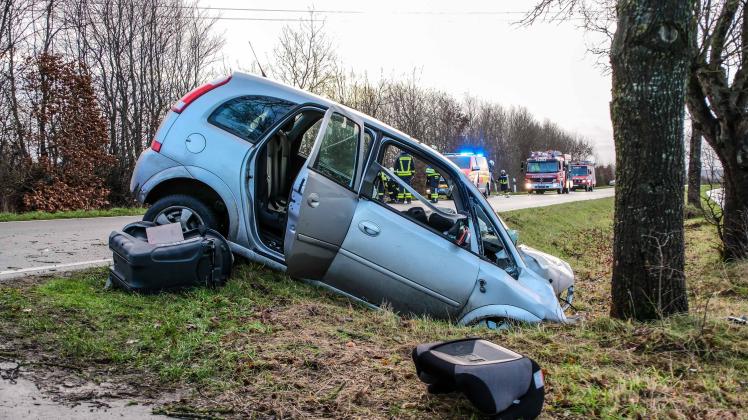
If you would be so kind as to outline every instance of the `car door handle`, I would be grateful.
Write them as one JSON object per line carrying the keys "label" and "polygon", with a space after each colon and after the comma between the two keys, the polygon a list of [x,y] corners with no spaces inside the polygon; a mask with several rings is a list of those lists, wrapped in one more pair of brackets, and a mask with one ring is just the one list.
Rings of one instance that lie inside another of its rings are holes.
{"label": "car door handle", "polygon": [[315,193],[311,193],[309,197],[308,198],[307,202],[309,206],[314,208],[318,207],[320,202],[319,199],[319,195]]}
{"label": "car door handle", "polygon": [[370,236],[377,236],[380,232],[380,228],[375,224],[371,222],[367,221],[363,221],[358,225],[360,230],[364,233]]}

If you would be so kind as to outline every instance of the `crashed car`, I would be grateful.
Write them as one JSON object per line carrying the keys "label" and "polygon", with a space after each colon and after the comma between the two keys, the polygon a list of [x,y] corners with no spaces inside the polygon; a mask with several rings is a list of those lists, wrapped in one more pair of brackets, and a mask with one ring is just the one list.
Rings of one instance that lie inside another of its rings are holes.
{"label": "crashed car", "polygon": [[[143,219],[160,224],[180,222],[185,230],[205,225],[226,235],[235,254],[285,272],[293,277],[310,281],[372,306],[386,305],[401,313],[423,315],[468,324],[498,325],[511,321],[534,323],[544,321],[567,322],[564,310],[572,298],[574,276],[568,264],[541,251],[515,246],[516,232],[509,231],[474,184],[454,164],[428,146],[375,119],[318,96],[266,79],[239,72],[191,91],[170,109],[150,145],[139,157],[129,187],[139,202],[150,206]],[[424,196],[427,187],[423,169],[428,167],[436,171],[449,186],[452,199],[433,204]],[[401,156],[411,156],[415,176],[402,179],[396,175]],[[413,197],[410,204],[400,203],[399,197]]]}

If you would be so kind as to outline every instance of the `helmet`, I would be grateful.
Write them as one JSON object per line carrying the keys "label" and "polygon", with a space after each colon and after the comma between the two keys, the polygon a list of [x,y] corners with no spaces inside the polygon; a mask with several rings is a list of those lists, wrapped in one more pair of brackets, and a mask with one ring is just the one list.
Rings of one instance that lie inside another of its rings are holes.
{"label": "helmet", "polygon": [[501,170],[501,174],[504,175],[506,174],[506,171],[505,170]]}
{"label": "helmet", "polygon": [[493,160],[489,160],[489,165],[493,166],[495,163]]}

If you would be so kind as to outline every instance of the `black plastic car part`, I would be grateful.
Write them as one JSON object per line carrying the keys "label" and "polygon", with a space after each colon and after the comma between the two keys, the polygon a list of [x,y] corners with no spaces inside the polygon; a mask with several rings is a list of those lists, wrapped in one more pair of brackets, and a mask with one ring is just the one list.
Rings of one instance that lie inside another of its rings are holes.
{"label": "black plastic car part", "polygon": [[419,379],[429,385],[428,389],[430,393],[462,392],[474,406],[484,413],[499,419],[534,419],[540,415],[544,401],[544,385],[543,374],[539,366],[533,360],[485,340],[474,338],[468,338],[451,341],[422,344],[413,349],[412,355]]}
{"label": "black plastic car part", "polygon": [[125,226],[121,232],[113,231],[109,238],[109,247],[113,253],[113,265],[110,269],[109,281],[112,286],[143,293],[149,293],[198,286],[216,287],[224,284],[230,275],[233,261],[233,257],[226,239],[219,233],[213,230],[202,228],[185,232],[183,241],[164,244],[148,244],[146,229],[156,225],[151,222],[137,222]]}

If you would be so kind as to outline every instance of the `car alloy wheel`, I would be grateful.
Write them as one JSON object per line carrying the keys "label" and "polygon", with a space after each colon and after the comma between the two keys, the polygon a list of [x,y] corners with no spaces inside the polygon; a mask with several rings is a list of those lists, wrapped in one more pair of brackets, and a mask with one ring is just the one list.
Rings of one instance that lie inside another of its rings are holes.
{"label": "car alloy wheel", "polygon": [[154,219],[154,222],[159,225],[174,223],[180,223],[183,231],[186,231],[199,228],[205,225],[203,219],[196,211],[185,206],[177,206],[168,207],[158,213]]}

